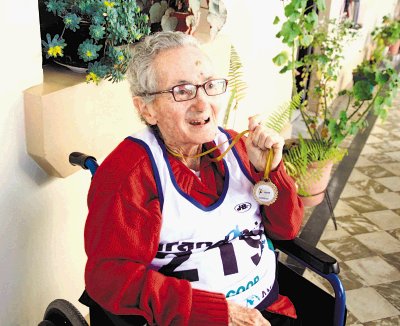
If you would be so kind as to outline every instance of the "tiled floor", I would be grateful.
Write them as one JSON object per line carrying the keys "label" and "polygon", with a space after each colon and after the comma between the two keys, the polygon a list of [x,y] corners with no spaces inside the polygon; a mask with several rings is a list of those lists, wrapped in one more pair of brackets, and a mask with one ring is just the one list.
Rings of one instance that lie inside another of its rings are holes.
{"label": "tiled floor", "polygon": [[[335,230],[333,223],[329,220],[319,239],[317,246],[337,259],[340,265],[341,271],[340,275],[346,292],[348,310],[347,325],[362,325],[366,326],[387,325],[400,325],[400,93],[385,122],[376,121],[341,193],[334,210],[339,230]],[[324,287],[330,292],[329,286],[306,270],[305,276]]]}

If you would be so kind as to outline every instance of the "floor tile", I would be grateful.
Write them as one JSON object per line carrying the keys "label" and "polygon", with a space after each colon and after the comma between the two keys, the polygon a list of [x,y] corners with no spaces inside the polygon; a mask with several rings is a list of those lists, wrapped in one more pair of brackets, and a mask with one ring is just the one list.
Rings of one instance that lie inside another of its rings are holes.
{"label": "floor tile", "polygon": [[378,120],[372,129],[370,133],[382,139],[381,137],[384,137],[387,133],[388,132],[379,125],[379,121]]}
{"label": "floor tile", "polygon": [[[347,183],[342,192],[340,196],[341,198],[345,198],[350,197],[367,195],[367,194],[363,189],[359,189],[360,187],[353,186],[351,183]],[[355,184],[365,182],[363,181],[356,181]]]}
{"label": "floor tile", "polygon": [[400,176],[393,176],[391,177],[377,178],[376,181],[383,185],[392,191],[400,191]]}
{"label": "floor tile", "polygon": [[373,251],[379,254],[385,254],[397,252],[400,252],[400,241],[396,239],[386,232],[384,231],[380,231],[378,232],[373,232],[355,235],[354,237],[362,243],[367,247]]}
{"label": "floor tile", "polygon": [[387,232],[399,240],[400,240],[400,229],[395,229],[391,230],[388,230]]}
{"label": "floor tile", "polygon": [[400,208],[400,195],[397,193],[393,192],[389,192],[387,193],[378,193],[374,195],[374,199],[386,207],[390,209],[395,209]]}
{"label": "floor tile", "polygon": [[362,324],[364,326],[391,326],[400,325],[400,316],[393,316],[395,317],[390,317],[373,321]]}
{"label": "floor tile", "polygon": [[393,173],[384,169],[379,165],[372,165],[374,166],[357,167],[357,170],[361,171],[364,174],[370,177],[371,178],[379,178],[393,176]]}
{"label": "floor tile", "polygon": [[[331,220],[329,220],[316,246],[339,261],[340,271],[339,276],[346,291],[348,310],[347,325],[369,326],[400,325],[400,108],[400,92],[394,102],[395,110],[390,110],[388,119],[384,122],[377,119],[358,157],[353,157],[356,162],[342,190],[334,210],[339,230],[335,230]],[[327,291],[332,291],[330,284],[324,279],[313,273],[307,272],[305,274],[311,280]],[[347,148],[352,144],[350,139],[342,144],[342,148]],[[312,210],[305,212],[305,219],[310,218]],[[341,166],[337,164],[333,167],[333,173]]]}
{"label": "floor tile", "polygon": [[384,193],[382,194],[374,194],[372,199],[372,197],[371,196],[367,196],[351,197],[343,199],[348,205],[358,212],[361,213],[374,211],[383,210],[390,207],[384,206],[380,203],[387,198],[385,197],[380,197],[380,202],[377,201],[378,197],[387,194],[392,194],[390,193]]}
{"label": "floor tile", "polygon": [[366,154],[365,157],[369,160],[376,163],[376,164],[387,163],[393,163],[397,162],[397,160],[389,155],[390,153],[385,154],[383,153],[377,153],[373,154]]}
{"label": "floor tile", "polygon": [[358,214],[353,215],[341,216],[337,218],[337,221],[343,229],[345,231],[352,235],[365,233],[370,232],[379,231],[380,229],[378,226],[373,223],[368,219],[362,215]]}
{"label": "floor tile", "polygon": [[386,254],[381,256],[385,261],[396,268],[400,271],[400,252],[394,252],[396,253]]}
{"label": "floor tile", "polygon": [[332,252],[321,242],[320,242],[315,246],[319,249],[329,255],[336,259],[339,263],[340,262],[340,258],[337,256]]}
{"label": "floor tile", "polygon": [[357,160],[356,164],[354,165],[357,167],[367,166],[376,165],[376,163],[369,160],[365,157],[361,155]]}
{"label": "floor tile", "polygon": [[387,300],[397,309],[400,310],[400,281],[396,281],[398,282],[387,283],[374,286],[373,288]]}
{"label": "floor tile", "polygon": [[381,143],[382,141],[381,139],[377,137],[371,132],[371,134],[370,134],[366,143],[366,144],[370,144]]}
{"label": "floor tile", "polygon": [[[374,179],[368,179],[366,180],[362,180],[350,182],[348,184],[352,186],[359,191],[365,192],[364,193],[364,195],[368,195],[376,193],[388,192],[391,190],[382,184],[378,182]],[[360,194],[354,193],[353,196],[362,196],[362,194]]]}
{"label": "floor tile", "polygon": [[334,213],[336,217],[341,216],[348,215],[357,214],[358,212],[350,206],[343,200],[339,199],[334,209]]}
{"label": "floor tile", "polygon": [[389,171],[394,174],[392,175],[400,176],[400,164],[399,162],[395,162],[393,163],[382,163],[381,165],[385,170]]}
{"label": "floor tile", "polygon": [[331,240],[320,240],[324,245],[338,257],[343,261],[346,261],[359,258],[369,257],[374,255],[373,251],[364,245],[359,241],[353,237],[345,237],[347,238],[342,238]]}
{"label": "floor tile", "polygon": [[392,152],[399,151],[399,147],[395,146],[394,146],[393,142],[378,142],[380,143],[376,143],[369,145],[373,148],[379,152]]}
{"label": "floor tile", "polygon": [[335,239],[349,236],[350,234],[345,230],[343,228],[341,224],[338,220],[338,217],[336,217],[337,219],[337,225],[338,229],[336,230],[333,224],[328,222],[320,238],[320,240]]}
{"label": "floor tile", "polygon": [[400,272],[394,266],[389,264],[382,258],[378,256],[372,256],[368,257],[362,258],[346,261],[347,265],[366,282],[366,285],[370,286],[385,283],[399,281],[400,279]]}
{"label": "floor tile", "polygon": [[[400,141],[391,141],[390,143],[392,146],[400,149]],[[394,134],[399,137],[400,137],[400,130],[396,132],[391,132]]]}
{"label": "floor tile", "polygon": [[364,180],[370,178],[357,169],[359,168],[354,168],[351,173],[351,174],[348,179],[349,182],[352,181]]}
{"label": "floor tile", "polygon": [[340,272],[339,276],[344,288],[347,290],[345,291],[357,289],[364,287],[365,287],[367,282],[364,280],[357,274],[344,262],[340,262],[339,267],[340,265]]}
{"label": "floor tile", "polygon": [[379,134],[379,136],[375,135],[384,141],[390,142],[391,141],[396,141],[400,139],[400,137],[394,135],[388,132],[386,132],[382,134]]}
{"label": "floor tile", "polygon": [[367,144],[366,143],[361,152],[361,155],[372,154],[379,153],[379,151],[371,145]]}
{"label": "floor tile", "polygon": [[348,308],[361,323],[372,321],[379,319],[391,317],[400,314],[400,312],[385,299],[375,290],[371,288],[359,288],[361,289],[351,290],[347,292],[347,302]]}
{"label": "floor tile", "polygon": [[400,161],[400,151],[397,151],[393,152],[388,152],[386,155],[390,157],[394,160],[396,161]]}
{"label": "floor tile", "polygon": [[362,325],[360,326],[364,325],[360,323],[354,315],[349,311],[347,311],[346,326],[359,326]]}
{"label": "floor tile", "polygon": [[366,212],[362,214],[364,216],[378,226],[383,230],[391,230],[396,228],[400,228],[400,216],[397,214],[392,210],[384,210],[382,211]]}

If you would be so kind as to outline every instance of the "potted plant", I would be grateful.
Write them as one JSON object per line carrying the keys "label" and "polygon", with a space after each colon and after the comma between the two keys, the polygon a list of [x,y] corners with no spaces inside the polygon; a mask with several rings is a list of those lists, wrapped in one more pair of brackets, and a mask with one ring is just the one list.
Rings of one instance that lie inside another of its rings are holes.
{"label": "potted plant", "polygon": [[62,59],[69,59],[61,62],[72,65],[77,64],[87,70],[86,81],[97,83],[104,78],[115,82],[121,81],[124,77],[130,57],[129,46],[138,41],[145,35],[150,34],[150,29],[147,15],[143,14],[135,0],[115,0],[111,1],[91,0],[50,0],[45,2],[46,9],[62,20],[63,30],[54,36],[47,34],[46,39],[42,41],[43,50],[47,58]]}
{"label": "potted plant", "polygon": [[[346,138],[354,135],[365,127],[367,114],[371,111],[383,118],[397,87],[397,76],[391,67],[378,69],[378,65],[363,63],[363,71],[368,76],[367,80],[356,81],[351,89],[335,93],[333,85],[339,74],[343,57],[343,48],[347,40],[351,40],[356,36],[357,30],[351,27],[351,22],[344,21],[338,22],[332,20],[326,23],[320,21],[318,15],[325,10],[325,0],[316,1],[312,6],[307,6],[308,1],[300,0],[290,0],[285,9],[285,19],[277,36],[289,47],[291,53],[281,52],[273,60],[275,64],[283,66],[281,72],[290,71],[292,75],[293,95],[297,95],[301,89],[304,93],[303,100],[299,107],[300,113],[307,133],[286,144],[284,154],[284,163],[288,172],[295,180],[298,186],[298,192],[304,199],[306,205],[311,206],[320,203],[324,197],[324,191],[328,183],[332,165],[342,160],[347,151],[340,145]],[[344,105],[337,106],[334,100],[337,96],[345,96],[346,100]],[[311,183],[325,181],[317,191]],[[298,51],[303,53],[303,57],[297,58]],[[308,202],[310,198],[317,199],[312,203]],[[279,23],[279,19],[275,19],[275,24]]]}
{"label": "potted plant", "polygon": [[389,53],[395,56],[398,52],[400,44],[400,21],[396,19],[391,18],[385,15],[382,19],[382,23],[373,30],[371,34],[376,44],[375,50],[373,54],[377,61],[382,59],[385,49],[388,48]]}

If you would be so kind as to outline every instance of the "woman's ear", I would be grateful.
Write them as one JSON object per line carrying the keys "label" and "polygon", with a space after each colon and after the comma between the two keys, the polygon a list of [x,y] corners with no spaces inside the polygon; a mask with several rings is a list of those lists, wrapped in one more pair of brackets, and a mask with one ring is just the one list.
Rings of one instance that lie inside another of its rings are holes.
{"label": "woman's ear", "polygon": [[152,125],[156,125],[157,123],[156,112],[155,112],[153,107],[152,102],[148,103],[145,102],[142,97],[138,96],[134,96],[136,97],[133,97],[133,103],[139,114],[148,124]]}

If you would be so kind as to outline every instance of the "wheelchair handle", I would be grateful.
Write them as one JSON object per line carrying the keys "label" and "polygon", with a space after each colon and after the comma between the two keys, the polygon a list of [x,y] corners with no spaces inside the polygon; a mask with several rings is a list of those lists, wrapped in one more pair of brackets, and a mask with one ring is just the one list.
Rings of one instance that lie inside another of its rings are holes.
{"label": "wheelchair handle", "polygon": [[280,250],[293,258],[298,259],[305,263],[309,265],[316,270],[321,273],[327,275],[331,273],[335,274],[339,274],[340,272],[339,264],[337,263],[336,259],[317,248],[312,246],[300,238],[296,238],[292,240],[272,240],[274,247]]}
{"label": "wheelchair handle", "polygon": [[95,158],[92,156],[90,156],[80,152],[72,152],[69,156],[69,162],[74,166],[78,165],[79,166],[84,169],[89,169],[88,163],[91,161],[93,162],[97,162]]}

